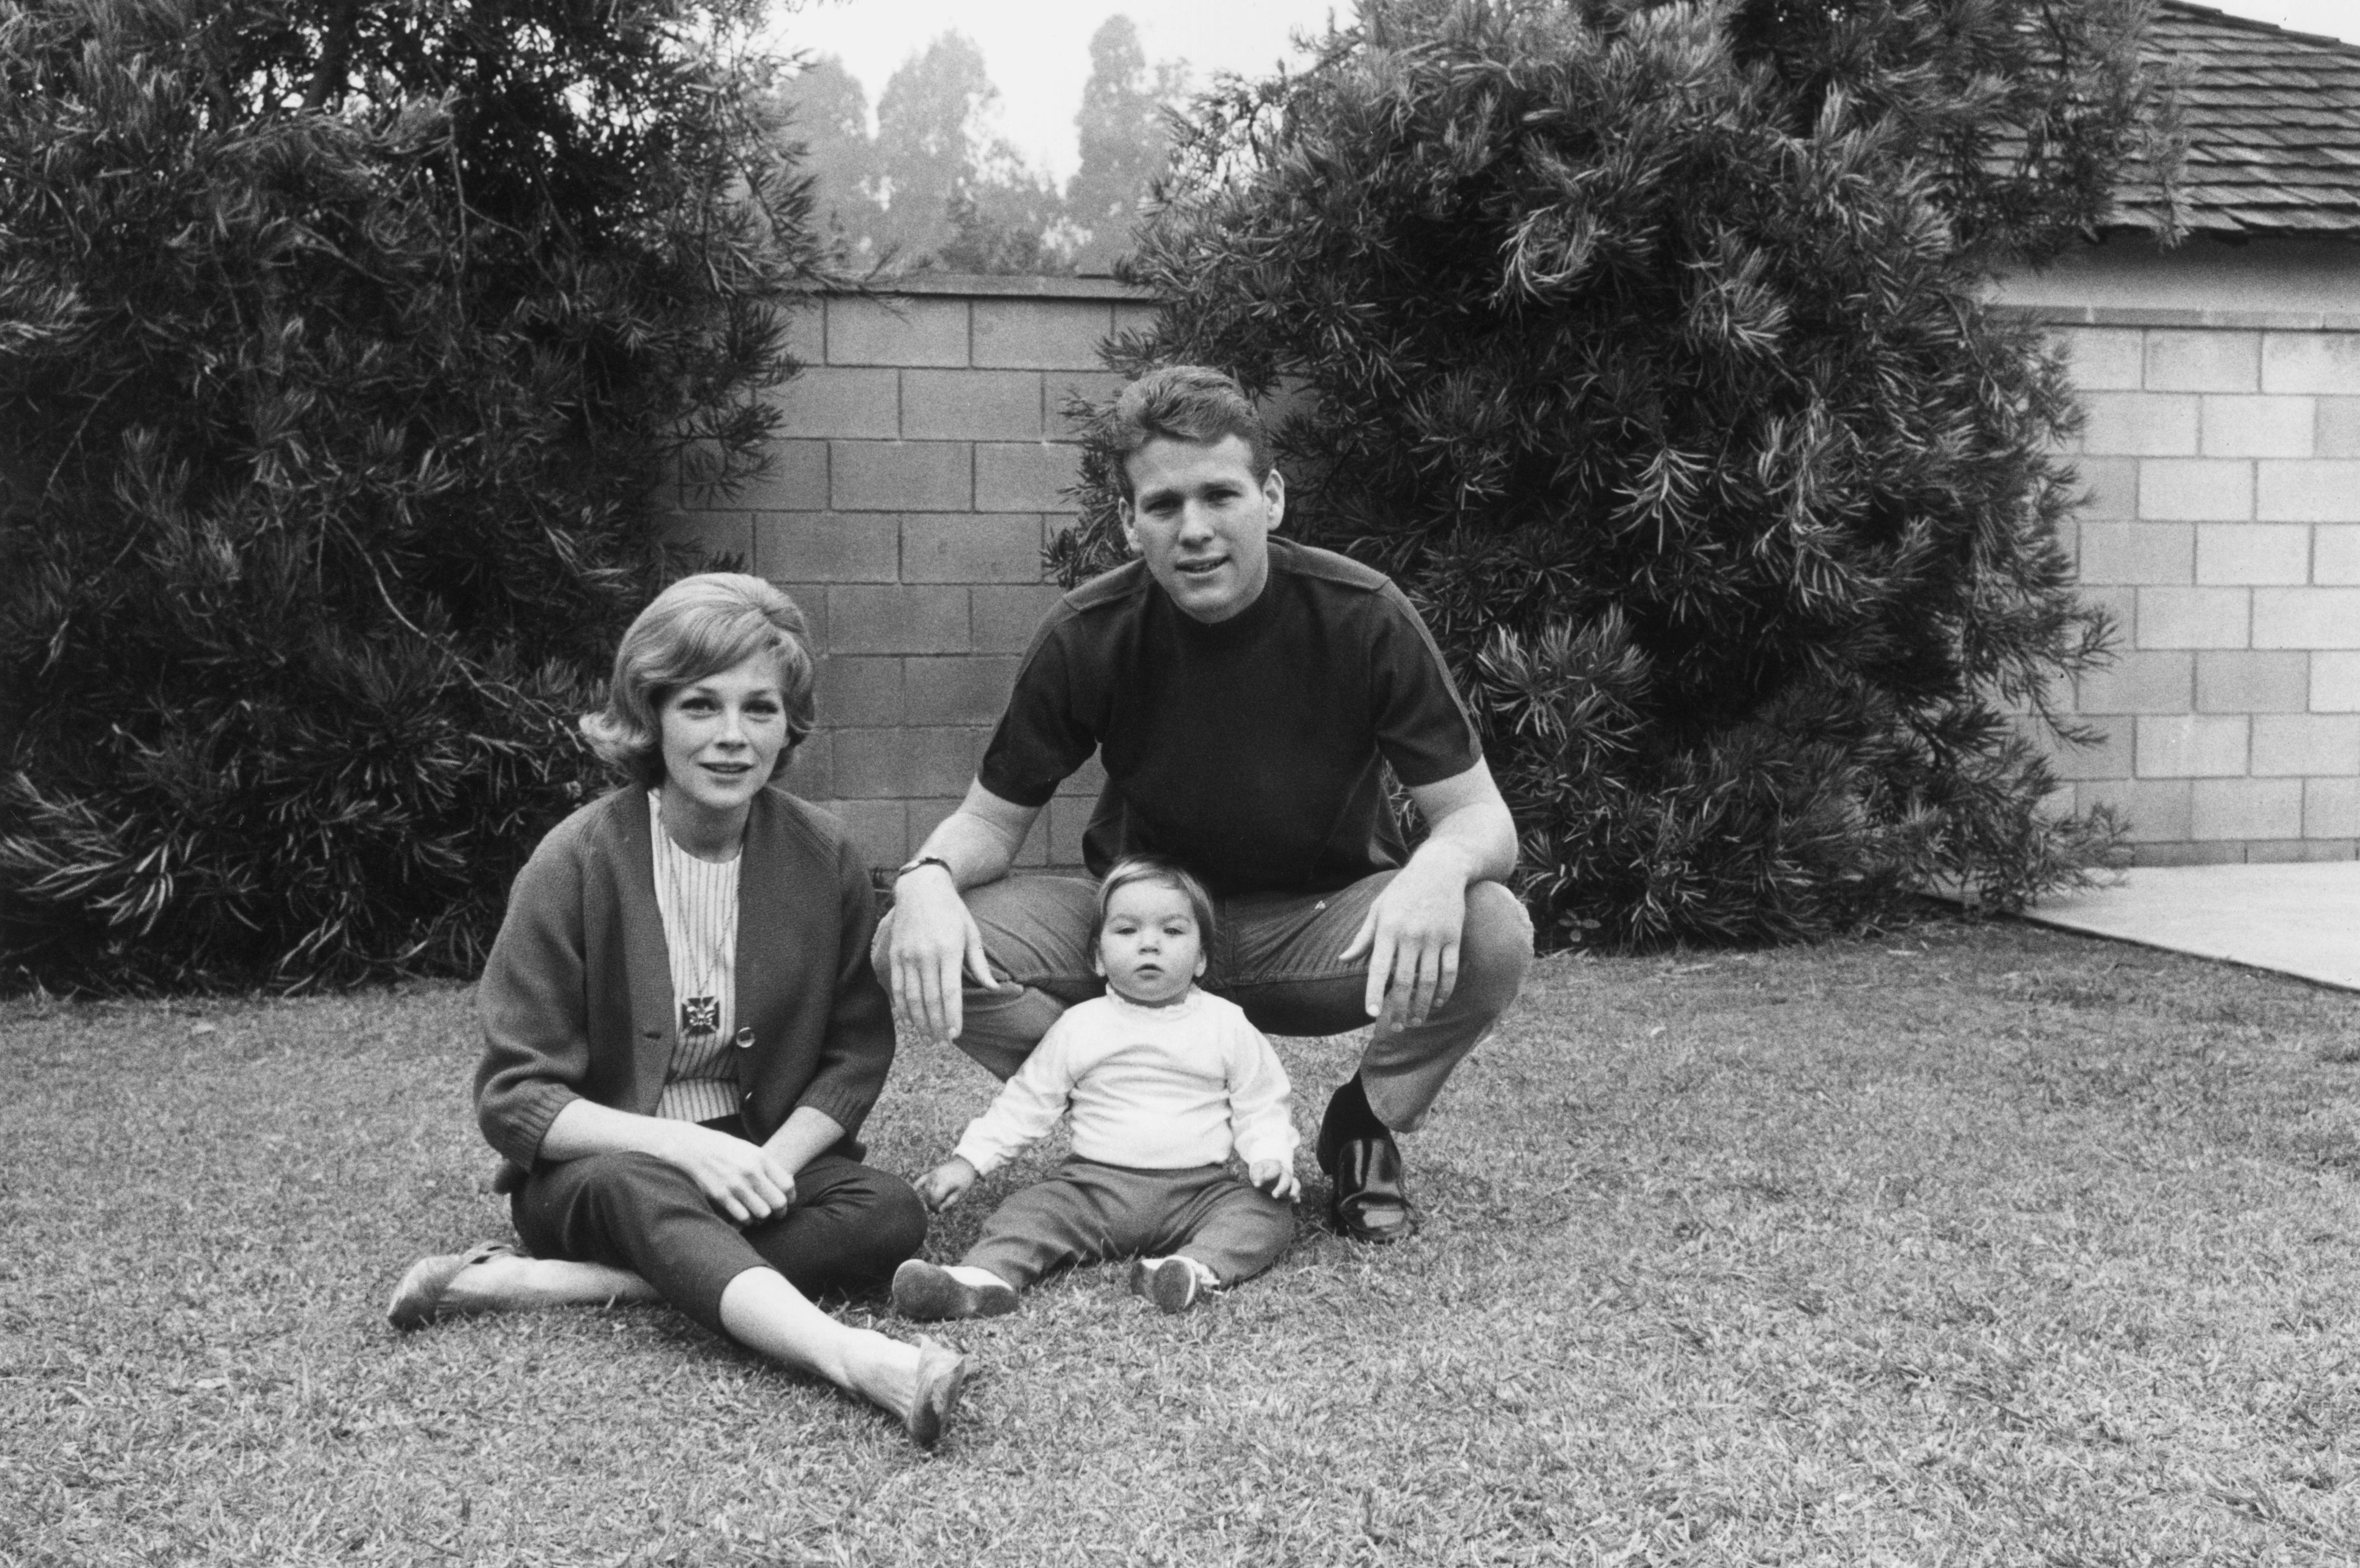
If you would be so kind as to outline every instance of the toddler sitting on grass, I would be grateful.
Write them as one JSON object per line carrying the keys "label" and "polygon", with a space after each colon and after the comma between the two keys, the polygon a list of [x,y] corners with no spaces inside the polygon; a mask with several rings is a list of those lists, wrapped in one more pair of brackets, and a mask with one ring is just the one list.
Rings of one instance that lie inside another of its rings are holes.
{"label": "toddler sitting on grass", "polygon": [[[1071,1105],[1072,1153],[1052,1178],[1014,1193],[989,1217],[976,1244],[951,1268],[912,1259],[892,1279],[892,1302],[903,1316],[923,1322],[1012,1312],[1020,1290],[1057,1266],[1134,1256],[1130,1287],[1168,1313],[1187,1310],[1210,1289],[1233,1285],[1270,1267],[1292,1239],[1296,1190],[1288,1079],[1270,1045],[1235,1004],[1196,989],[1212,932],[1211,900],[1193,877],[1161,860],[1134,856],[1113,866],[1100,888],[1095,969],[1106,977],[1108,993],[1065,1011],[983,1116],[969,1123],[952,1157],[915,1184],[928,1207],[939,1211],[1050,1129]],[[1233,1150],[1246,1165],[1250,1182],[1232,1174],[1225,1164]]]}

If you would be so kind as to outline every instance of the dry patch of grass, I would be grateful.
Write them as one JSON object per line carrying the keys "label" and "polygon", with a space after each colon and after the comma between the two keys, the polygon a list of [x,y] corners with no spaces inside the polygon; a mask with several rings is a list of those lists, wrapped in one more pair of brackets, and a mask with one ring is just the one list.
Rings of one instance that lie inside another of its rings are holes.
{"label": "dry patch of grass", "polygon": [[[869,1410],[753,1361],[662,1309],[541,1313],[392,1335],[378,1319],[384,1293],[411,1257],[507,1232],[464,1102],[475,1044],[467,994],[449,987],[290,1003],[0,1007],[0,1563],[2344,1563],[2360,1557],[2360,1353],[2354,1348],[2360,1000],[2281,979],[2030,928],[1928,923],[1886,938],[1781,953],[1546,962],[1509,1025],[1457,1078],[1431,1128],[1408,1146],[1425,1232],[1386,1253],[1349,1248],[1310,1224],[1279,1269],[1203,1312],[1167,1320],[1125,1293],[1120,1269],[1083,1269],[957,1335],[987,1368],[943,1450],[920,1455]],[[910,1052],[869,1130],[875,1160],[912,1174],[936,1160],[991,1087],[964,1059]],[[1306,1133],[1350,1041],[1283,1041]],[[937,1225],[934,1255],[954,1258],[993,1200],[1054,1156],[1043,1149]]]}

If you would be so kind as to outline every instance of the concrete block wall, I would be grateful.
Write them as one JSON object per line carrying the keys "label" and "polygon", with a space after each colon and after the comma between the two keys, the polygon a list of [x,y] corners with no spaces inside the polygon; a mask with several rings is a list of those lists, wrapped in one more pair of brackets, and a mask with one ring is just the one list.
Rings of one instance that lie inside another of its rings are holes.
{"label": "concrete block wall", "polygon": [[[1103,397],[1117,382],[1099,368],[1098,343],[1112,332],[1148,325],[1154,308],[1109,279],[924,278],[884,299],[831,295],[797,318],[794,351],[808,367],[779,392],[783,420],[770,474],[716,506],[683,514],[681,535],[739,558],[789,592],[808,615],[820,659],[819,728],[792,764],[791,787],[844,816],[879,866],[901,862],[964,794],[1033,629],[1059,591],[1043,581],[1042,547],[1071,520],[1078,448],[1061,411],[1070,392]],[[1022,857],[1028,866],[1074,866],[1099,778],[1093,763],[1054,800]]]}
{"label": "concrete block wall", "polygon": [[2360,316],[2102,307],[2046,314],[2067,349],[2088,416],[2075,460],[2091,498],[2071,530],[2085,595],[2111,609],[2121,633],[2116,664],[2079,682],[2071,706],[2106,735],[2102,745],[2057,757],[2075,805],[2114,804],[2130,819],[2136,859],[2145,864],[2352,858],[2360,837]]}

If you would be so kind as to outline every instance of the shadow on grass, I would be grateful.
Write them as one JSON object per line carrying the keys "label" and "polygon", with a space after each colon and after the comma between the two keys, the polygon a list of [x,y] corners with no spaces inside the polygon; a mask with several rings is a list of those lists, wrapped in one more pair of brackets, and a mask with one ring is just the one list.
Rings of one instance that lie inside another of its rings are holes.
{"label": "shadow on grass", "polygon": [[[0,1007],[0,1062],[15,1089],[0,1110],[0,1563],[2347,1563],[2360,1556],[2360,1495],[2344,1443],[2360,1412],[2353,1331],[2357,1003],[2295,982],[2025,927],[1929,923],[1876,940],[1769,954],[1546,962],[1502,1031],[1458,1074],[1430,1128],[1407,1145],[1426,1230],[1397,1249],[1353,1249],[1316,1227],[1317,1178],[1295,1252],[1270,1274],[1194,1314],[1166,1319],[1126,1293],[1120,1268],[1078,1269],[1029,1294],[1017,1315],[956,1328],[985,1368],[949,1441],[928,1458],[867,1408],[744,1356],[665,1310],[574,1311],[444,1324],[404,1339],[383,1327],[382,1298],[411,1257],[508,1233],[466,1104],[475,1036],[467,992],[443,987],[284,1003]],[[910,1051],[869,1129],[874,1160],[913,1176],[941,1156],[993,1086],[962,1058]],[[1282,1041],[1306,1137],[1352,1041]],[[994,1202],[1056,1158],[1044,1146],[938,1222],[929,1254],[954,1258]],[[896,1327],[875,1299],[845,1314]]]}

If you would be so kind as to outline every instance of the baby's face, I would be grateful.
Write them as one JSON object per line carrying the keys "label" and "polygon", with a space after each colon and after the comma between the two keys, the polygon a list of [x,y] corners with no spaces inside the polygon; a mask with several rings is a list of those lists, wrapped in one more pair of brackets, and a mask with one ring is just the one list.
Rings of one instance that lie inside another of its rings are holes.
{"label": "baby's face", "polygon": [[1111,989],[1130,1002],[1159,1007],[1180,1000],[1206,967],[1201,933],[1186,896],[1174,887],[1135,881],[1120,887],[1109,901],[1098,943],[1097,964]]}

